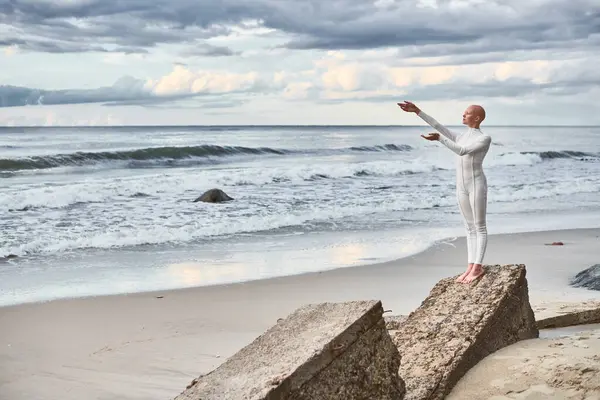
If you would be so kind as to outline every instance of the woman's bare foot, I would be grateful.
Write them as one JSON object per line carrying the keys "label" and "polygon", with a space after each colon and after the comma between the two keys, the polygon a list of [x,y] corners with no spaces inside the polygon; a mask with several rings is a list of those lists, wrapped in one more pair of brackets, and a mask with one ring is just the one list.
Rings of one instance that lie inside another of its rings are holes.
{"label": "woman's bare foot", "polygon": [[472,269],[474,264],[470,263],[469,263],[466,271],[456,279],[456,282],[463,282],[466,277],[468,276]]}
{"label": "woman's bare foot", "polygon": [[464,283],[470,283],[474,281],[480,277],[484,274],[484,271],[481,264],[474,264],[473,267],[470,272],[463,280]]}

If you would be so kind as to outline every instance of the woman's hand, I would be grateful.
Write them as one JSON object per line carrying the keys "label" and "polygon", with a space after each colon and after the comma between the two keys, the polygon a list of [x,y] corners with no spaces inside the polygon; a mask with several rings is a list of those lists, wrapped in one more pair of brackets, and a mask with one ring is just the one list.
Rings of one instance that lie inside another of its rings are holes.
{"label": "woman's hand", "polygon": [[422,135],[420,136],[424,138],[425,139],[430,141],[434,141],[439,140],[439,136],[440,137],[438,133],[430,133],[426,136]]}
{"label": "woman's hand", "polygon": [[420,110],[416,105],[411,102],[407,101],[403,102],[405,103],[397,103],[402,110],[406,112],[411,112],[418,113]]}

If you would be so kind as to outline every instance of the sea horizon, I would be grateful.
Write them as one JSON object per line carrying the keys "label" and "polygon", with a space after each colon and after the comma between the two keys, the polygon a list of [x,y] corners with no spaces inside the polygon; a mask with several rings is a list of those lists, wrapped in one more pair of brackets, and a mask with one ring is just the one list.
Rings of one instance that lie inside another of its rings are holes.
{"label": "sea horizon", "polygon": [[[147,125],[133,124],[129,125],[126,124],[122,125],[8,125],[0,126],[0,130],[15,128],[58,128],[62,129],[81,128],[155,128],[159,127],[174,128],[200,128],[211,127],[236,128],[240,127],[245,128],[261,128],[310,127],[376,127],[405,128],[425,128],[431,130],[433,129],[427,125],[419,124],[190,124],[165,124]],[[492,128],[529,127],[535,128],[556,127],[591,128],[600,127],[598,124],[495,124],[481,124],[482,131],[487,127]],[[467,129],[465,125],[459,124],[444,124],[445,126],[455,128],[461,127]]]}

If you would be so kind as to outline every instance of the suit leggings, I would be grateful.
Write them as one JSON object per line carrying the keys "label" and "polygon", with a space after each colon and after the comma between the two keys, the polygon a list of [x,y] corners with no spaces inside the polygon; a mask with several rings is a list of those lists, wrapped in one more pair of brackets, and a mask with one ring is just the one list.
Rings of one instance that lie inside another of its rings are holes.
{"label": "suit leggings", "polygon": [[457,185],[457,198],[459,207],[464,220],[467,236],[468,263],[481,264],[485,254],[487,246],[487,229],[486,222],[487,200],[487,182],[485,176],[483,175],[473,179],[470,183]]}

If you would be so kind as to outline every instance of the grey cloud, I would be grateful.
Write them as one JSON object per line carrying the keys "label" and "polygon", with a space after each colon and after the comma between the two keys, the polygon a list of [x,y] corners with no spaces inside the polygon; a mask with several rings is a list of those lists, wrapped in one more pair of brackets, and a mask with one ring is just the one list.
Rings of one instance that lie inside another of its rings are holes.
{"label": "grey cloud", "polygon": [[153,96],[151,93],[133,85],[124,85],[118,83],[112,86],[93,89],[49,90],[44,90],[6,85],[0,86],[0,107],[13,107],[31,105],[60,105],[86,103],[94,103],[128,101],[149,99]]}
{"label": "grey cloud", "polygon": [[469,54],[512,49],[569,48],[574,40],[588,40],[590,36],[600,32],[600,12],[595,0],[570,1],[545,1],[545,7],[530,7],[529,1],[518,4],[515,0],[510,9],[496,7],[492,1],[478,7],[472,7],[453,12],[448,6],[441,5],[438,9],[427,11],[415,8],[416,2],[399,4],[377,14],[373,9],[366,9],[363,15],[340,24],[323,24],[324,18],[294,31],[301,36],[285,44],[290,48],[351,49],[395,46],[404,47],[404,51],[416,55],[423,50],[419,47],[428,43],[441,45],[422,52],[426,57],[458,53]]}
{"label": "grey cloud", "polygon": [[[211,98],[212,96],[206,96],[205,98],[195,99],[193,104],[189,105],[184,104],[186,99],[180,99],[184,102],[179,102],[175,104],[170,100],[164,101],[148,102],[143,104],[146,108],[167,109],[177,108],[178,110],[187,109],[192,109],[196,110],[201,109],[225,109],[238,107],[243,104],[247,103],[247,99],[225,100],[215,100]],[[140,103],[131,103],[129,104],[123,103],[106,105],[140,105]]]}
{"label": "grey cloud", "polygon": [[27,40],[12,38],[1,40],[0,42],[0,46],[10,46],[17,45],[21,50],[25,50],[48,53],[73,53],[96,52],[116,52],[128,54],[132,54],[136,53],[141,54],[149,52],[145,48],[126,46],[108,49],[99,45],[80,43],[65,41],[31,40]]}
{"label": "grey cloud", "polygon": [[600,86],[600,73],[595,76],[588,76],[584,79],[578,80],[573,79],[548,83],[535,83],[525,79],[513,78],[502,81],[493,80],[488,82],[464,85],[464,83],[455,82],[407,88],[402,94],[394,95],[378,95],[366,97],[357,97],[345,99],[317,99],[321,103],[339,103],[360,101],[375,102],[389,102],[394,103],[405,100],[414,101],[429,101],[460,100],[471,101],[475,98],[484,98],[488,99],[499,98],[517,98],[532,95],[547,95],[555,97],[568,96],[586,93],[592,88]]}
{"label": "grey cloud", "polygon": [[[600,34],[588,38],[571,41],[569,47],[565,47],[565,43],[558,41],[539,43],[532,43],[520,42],[518,45],[512,42],[504,42],[500,40],[493,41],[486,39],[470,43],[466,45],[450,44],[416,47],[409,47],[398,49],[397,54],[392,59],[386,58],[385,62],[395,65],[456,65],[477,64],[491,62],[539,60],[556,60],[556,51],[560,51],[561,57],[576,58],[583,58],[600,49]],[[429,57],[436,57],[430,60]]]}
{"label": "grey cloud", "polygon": [[[200,97],[208,99],[223,97],[219,94],[201,93],[187,93],[159,96],[143,89],[130,86],[120,86],[116,84],[112,86],[86,90],[81,89],[65,90],[44,90],[12,86],[0,86],[0,107],[11,107],[45,105],[59,105],[78,104],[101,103],[105,106],[123,106],[134,105],[148,107],[153,107],[166,104],[170,107],[178,107],[177,102]],[[207,108],[218,108],[227,107],[228,101],[220,100],[216,101],[212,101],[201,106]]]}
{"label": "grey cloud", "polygon": [[210,56],[214,57],[227,56],[231,56],[241,54],[241,52],[234,51],[228,47],[222,46],[216,46],[204,44],[203,43],[190,47],[186,50],[181,52],[181,56]]}
{"label": "grey cloud", "polygon": [[[25,0],[14,0],[0,8],[0,29],[3,25],[11,27],[12,39],[3,39],[4,45],[16,44],[30,50],[45,51],[55,49],[43,44],[47,41],[54,41],[62,43],[56,47],[63,47],[68,50],[67,43],[76,44],[83,51],[114,51],[112,45],[127,49],[148,49],[160,44],[178,43],[193,43],[199,40],[228,33],[227,23],[237,23],[257,11],[234,4],[215,7],[213,1],[169,0],[146,1],[134,0],[124,1],[110,0],[100,0],[78,1],[67,3],[36,3]],[[225,50],[221,49],[216,54],[223,55]]]}
{"label": "grey cloud", "polygon": [[[409,53],[414,52],[414,47],[426,44],[439,45],[423,51],[425,56],[483,53],[513,49],[533,50],[538,49],[568,49],[576,41],[587,43],[600,31],[600,11],[596,0],[491,0],[476,6],[456,8],[456,2],[439,0],[437,9],[423,7],[413,0],[400,0],[390,3],[385,7],[377,7],[375,1],[353,0],[323,1],[319,0],[257,0],[250,2],[235,0],[127,0],[96,0],[44,3],[27,0],[4,0],[0,12],[0,22],[14,27],[20,35],[13,40],[25,40],[31,50],[42,51],[54,49],[38,42],[45,40],[64,42],[58,48],[68,48],[65,43],[70,41],[83,49],[95,49],[109,44],[134,49],[147,49],[163,43],[193,43],[198,40],[229,32],[229,26],[259,19],[265,26],[288,34],[291,40],[283,46],[292,49],[360,49],[384,47],[402,47]],[[227,50],[207,52],[203,55],[219,55],[230,54]],[[80,18],[86,24],[76,24],[72,18]],[[597,41],[592,44],[595,49],[599,47]]]}
{"label": "grey cloud", "polygon": [[476,40],[480,37],[475,34],[466,34],[439,30],[418,28],[413,32],[411,36],[405,36],[384,27],[374,27],[369,31],[363,31],[361,35],[351,34],[344,32],[331,32],[320,37],[313,37],[305,39],[298,39],[291,42],[284,46],[290,49],[325,49],[329,50],[344,49],[364,49],[393,46],[414,46],[432,43],[463,43]]}
{"label": "grey cloud", "polygon": [[127,76],[120,79],[111,86],[89,89],[44,90],[40,89],[5,85],[0,85],[0,108],[43,105],[60,105],[98,103],[108,106],[136,105],[149,107],[167,103],[172,106],[177,106],[178,102],[190,99],[201,98],[212,101],[212,108],[216,108],[228,101],[232,101],[231,96],[261,93],[268,93],[273,90],[266,81],[258,80],[249,87],[230,91],[226,93],[199,92],[195,93],[187,92],[172,94],[156,94],[144,87],[145,81]]}
{"label": "grey cloud", "polygon": [[187,93],[185,94],[166,96],[145,95],[124,99],[110,100],[102,101],[103,105],[108,107],[123,106],[132,106],[155,107],[164,104],[169,104],[171,107],[176,106],[178,101],[200,96],[200,94],[195,94]]}

